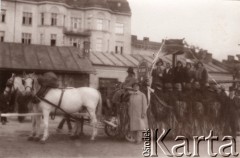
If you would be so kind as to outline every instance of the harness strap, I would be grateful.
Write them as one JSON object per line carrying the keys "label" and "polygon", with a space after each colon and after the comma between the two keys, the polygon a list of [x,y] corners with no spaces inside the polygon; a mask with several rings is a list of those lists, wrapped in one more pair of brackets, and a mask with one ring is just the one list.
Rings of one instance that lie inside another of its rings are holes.
{"label": "harness strap", "polygon": [[65,91],[65,89],[62,89],[61,94],[57,107],[55,107],[55,111],[54,112],[51,116],[51,119],[54,120],[55,118],[57,109],[59,109],[61,105],[63,96]]}
{"label": "harness strap", "polygon": [[58,106],[53,103],[49,101],[44,98],[36,96],[36,97],[45,102],[49,104],[57,109],[61,110],[61,111],[71,118],[75,119],[76,120],[81,120],[81,119],[72,115],[68,113],[59,106]]}

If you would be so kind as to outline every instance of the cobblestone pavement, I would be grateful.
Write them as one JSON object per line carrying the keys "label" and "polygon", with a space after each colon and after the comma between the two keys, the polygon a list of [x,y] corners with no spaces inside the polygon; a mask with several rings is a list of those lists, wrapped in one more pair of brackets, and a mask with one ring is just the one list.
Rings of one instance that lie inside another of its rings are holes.
{"label": "cobblestone pavement", "polygon": [[[64,130],[60,133],[56,133],[56,128],[60,120],[58,117],[54,120],[50,120],[50,137],[46,144],[41,144],[38,142],[33,142],[27,141],[27,138],[31,129],[31,125],[30,120],[25,120],[27,121],[23,123],[19,123],[14,119],[10,119],[8,125],[0,125],[0,158],[60,158],[64,157],[69,158],[96,157],[105,157],[103,158],[112,157],[143,157],[142,152],[143,144],[138,144],[138,145],[127,142],[123,140],[111,139],[105,135],[104,131],[100,129],[96,141],[90,141],[91,128],[85,125],[85,134],[87,135],[76,140],[71,140],[66,129],[66,123],[64,126]],[[200,157],[209,157],[207,154],[207,143],[203,142],[200,146]],[[170,149],[176,142],[172,140],[167,140],[166,144]],[[222,142],[217,142],[214,146],[214,151],[217,152],[219,147]],[[237,144],[237,151],[240,152],[240,143],[238,137]],[[165,157],[160,149],[158,151],[158,157]],[[192,143],[190,143],[190,152],[192,148]]]}

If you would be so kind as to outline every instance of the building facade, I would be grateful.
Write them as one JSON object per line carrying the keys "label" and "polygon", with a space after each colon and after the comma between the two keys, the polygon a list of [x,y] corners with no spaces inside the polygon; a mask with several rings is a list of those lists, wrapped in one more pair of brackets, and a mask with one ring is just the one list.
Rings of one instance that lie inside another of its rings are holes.
{"label": "building facade", "polygon": [[2,5],[0,21],[0,41],[29,44],[35,44],[57,46],[74,46],[83,49],[83,44],[86,40],[91,43],[90,49],[94,52],[117,53],[131,53],[131,11],[128,2],[125,0],[69,0],[65,1],[59,0],[50,0],[46,1],[42,0],[3,0]]}
{"label": "building facade", "polygon": [[[132,67],[136,70],[140,61],[146,60],[150,66],[155,55],[159,50],[161,43],[150,41],[149,37],[145,37],[141,40],[136,37],[131,35],[131,10],[127,0],[2,0],[2,7],[0,19],[0,41],[14,43],[19,43],[35,45],[52,46],[71,46],[78,47],[79,52],[76,58],[82,57],[79,54],[84,54],[84,42],[90,42],[90,53],[89,59],[97,72],[89,76],[89,86],[99,89],[101,89],[101,93],[112,94],[111,86],[118,82],[123,82],[126,76],[128,67]],[[232,75],[228,73],[227,70],[216,64],[210,58],[209,62],[205,65],[211,76],[217,80],[221,79],[230,80]],[[163,56],[163,62],[172,62],[171,56]],[[186,56],[181,55],[178,59],[186,63]],[[78,77],[71,77],[76,81]],[[61,50],[61,47],[56,47],[56,49]],[[40,57],[43,53],[37,53]],[[211,54],[207,56],[212,58]]]}

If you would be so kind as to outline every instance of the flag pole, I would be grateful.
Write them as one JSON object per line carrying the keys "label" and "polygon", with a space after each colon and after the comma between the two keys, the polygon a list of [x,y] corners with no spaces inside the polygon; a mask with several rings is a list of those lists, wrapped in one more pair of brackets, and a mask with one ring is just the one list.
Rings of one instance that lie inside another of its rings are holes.
{"label": "flag pole", "polygon": [[154,67],[155,67],[157,61],[159,57],[160,52],[161,52],[163,47],[165,44],[165,39],[164,39],[162,44],[158,52],[157,53],[157,54],[152,63],[150,74],[151,75]]}

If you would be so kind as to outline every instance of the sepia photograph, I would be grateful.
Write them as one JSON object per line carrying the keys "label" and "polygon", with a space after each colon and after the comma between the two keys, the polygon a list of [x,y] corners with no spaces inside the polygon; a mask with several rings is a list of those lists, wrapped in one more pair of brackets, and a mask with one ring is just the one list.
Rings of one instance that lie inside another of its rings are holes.
{"label": "sepia photograph", "polygon": [[0,158],[132,158],[157,157],[161,158],[176,157],[240,157],[240,0],[0,0]]}

